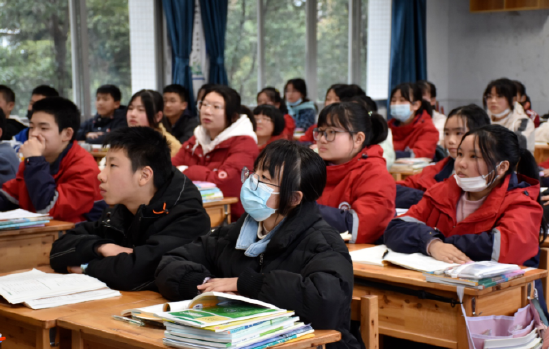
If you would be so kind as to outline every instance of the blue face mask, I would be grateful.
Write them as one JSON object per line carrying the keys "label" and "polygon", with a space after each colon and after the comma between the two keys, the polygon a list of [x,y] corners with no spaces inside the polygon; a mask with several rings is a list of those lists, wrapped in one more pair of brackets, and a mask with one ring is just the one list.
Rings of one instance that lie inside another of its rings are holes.
{"label": "blue face mask", "polygon": [[251,175],[242,185],[240,197],[242,206],[245,210],[252,218],[258,222],[264,221],[272,215],[277,210],[267,206],[266,203],[272,194],[280,194],[278,193],[274,193],[272,188],[263,183],[257,183],[258,185],[256,190],[251,189],[257,184],[251,181],[255,180]]}
{"label": "blue face mask", "polygon": [[303,100],[301,97],[300,99],[293,103],[291,103],[287,101],[287,104],[292,107],[293,107],[297,106],[303,102]]}
{"label": "blue face mask", "polygon": [[412,115],[413,111],[410,110],[410,104],[396,104],[390,106],[390,115],[401,122],[407,121],[410,117]]}

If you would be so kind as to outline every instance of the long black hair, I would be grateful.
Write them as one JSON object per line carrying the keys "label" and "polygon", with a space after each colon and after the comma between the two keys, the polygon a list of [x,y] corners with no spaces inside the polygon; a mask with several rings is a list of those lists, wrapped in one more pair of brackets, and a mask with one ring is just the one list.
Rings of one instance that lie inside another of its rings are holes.
{"label": "long black hair", "polygon": [[433,113],[431,104],[427,101],[422,98],[422,91],[419,84],[413,83],[402,83],[393,88],[390,95],[390,100],[397,91],[400,91],[402,97],[412,103],[419,101],[421,104],[420,108],[416,111],[415,115],[421,115],[425,110],[431,117]]}
{"label": "long black hair", "polygon": [[133,94],[128,104],[128,108],[130,108],[133,101],[139,96],[145,110],[149,126],[158,130],[160,121],[158,121],[156,117],[158,113],[163,111],[163,100],[162,96],[156,95],[156,91],[145,89],[143,89]]}
{"label": "long black hair", "polygon": [[253,115],[263,115],[270,118],[273,123],[273,129],[272,136],[277,136],[281,134],[284,130],[285,126],[285,121],[284,116],[279,109],[274,106],[270,105],[258,105],[253,111]]}
{"label": "long black hair", "polygon": [[226,128],[230,126],[234,122],[238,120],[241,114],[241,97],[237,91],[227,86],[221,85],[212,85],[206,88],[203,99],[204,100],[208,94],[213,93],[219,94],[224,99],[225,105]]}
{"label": "long black hair", "polygon": [[513,100],[517,94],[517,88],[513,81],[507,78],[502,78],[500,79],[494,80],[489,83],[486,88],[483,95],[483,105],[486,109],[487,105],[486,101],[491,92],[493,87],[495,88],[497,95],[505,97],[509,105],[510,110],[514,110],[514,104]]}
{"label": "long black hair", "polygon": [[450,118],[455,116],[461,119],[463,123],[467,126],[468,130],[470,131],[483,126],[490,125],[491,121],[485,110],[478,106],[474,104],[469,104],[469,105],[458,107],[452,110],[447,117],[445,122],[445,126]]}
{"label": "long black hair", "polygon": [[287,81],[284,88],[284,94],[285,92],[284,100],[286,103],[286,92],[288,85],[292,85],[294,89],[295,89],[301,93],[303,97],[302,96],[302,101],[305,102],[310,101],[307,97],[307,86],[305,80],[300,78],[295,78]]}
{"label": "long black hair", "polygon": [[[282,215],[287,215],[292,212],[297,212],[301,205],[306,202],[314,202],[322,195],[326,181],[326,164],[319,155],[312,150],[308,148],[287,140],[278,140],[267,145],[265,149],[260,153],[254,164],[254,170],[267,170],[272,178],[278,177],[280,179],[279,198],[279,203],[278,212]],[[295,191],[300,191],[304,194],[300,205],[292,209],[292,196]]]}
{"label": "long black hair", "polygon": [[361,132],[365,133],[365,140],[362,146],[364,147],[379,143],[385,140],[388,134],[388,127],[386,122],[381,115],[368,111],[360,104],[352,102],[344,102],[342,103],[335,103],[326,107],[321,111],[318,122],[318,127],[328,126],[341,127],[351,134]]}
{"label": "long black hair", "polygon": [[283,99],[280,94],[279,90],[273,87],[264,87],[257,95],[257,101],[259,97],[263,92],[273,103],[277,103],[281,106],[279,106],[279,110],[284,114],[282,115],[288,114],[288,110],[286,106],[286,103],[284,103]]}

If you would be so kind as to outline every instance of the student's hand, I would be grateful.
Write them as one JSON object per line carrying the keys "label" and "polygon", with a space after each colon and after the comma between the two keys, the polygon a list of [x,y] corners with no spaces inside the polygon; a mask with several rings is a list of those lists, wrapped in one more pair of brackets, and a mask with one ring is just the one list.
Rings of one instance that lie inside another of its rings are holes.
{"label": "student's hand", "polygon": [[237,285],[238,278],[214,278],[201,285],[197,286],[197,289],[202,292],[210,292],[214,291],[219,292],[233,293],[234,294],[238,292]]}
{"label": "student's hand", "polygon": [[115,244],[109,243],[108,244],[104,244],[98,247],[96,252],[104,257],[118,256],[117,255],[122,253],[126,253],[130,254],[133,253],[133,249],[120,246]]}
{"label": "student's hand", "polygon": [[542,170],[543,174],[543,177],[549,177],[550,173],[550,169],[544,169]]}
{"label": "student's hand", "polygon": [[445,243],[439,240],[437,240],[430,243],[428,252],[434,259],[449,263],[454,263],[463,264],[471,261],[465,254],[453,245]]}
{"label": "student's hand", "polygon": [[45,148],[45,138],[41,135],[28,139],[20,148],[19,151],[23,156],[25,158],[34,157],[43,155]]}
{"label": "student's hand", "polygon": [[103,132],[90,132],[86,134],[86,138],[91,139],[96,139],[103,135],[105,133]]}
{"label": "student's hand", "polygon": [[550,202],[549,199],[550,201],[550,196],[548,195],[544,196],[542,196],[541,199],[542,204],[543,202],[543,206],[549,206]]}
{"label": "student's hand", "polygon": [[79,274],[83,274],[82,268],[79,266],[68,266],[67,269],[68,272],[71,273]]}

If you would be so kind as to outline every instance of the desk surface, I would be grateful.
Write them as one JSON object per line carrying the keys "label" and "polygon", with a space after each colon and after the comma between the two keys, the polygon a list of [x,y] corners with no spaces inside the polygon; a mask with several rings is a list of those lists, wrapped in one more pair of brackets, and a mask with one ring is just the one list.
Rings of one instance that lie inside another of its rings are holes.
{"label": "desk surface", "polygon": [[[136,292],[121,292],[121,296],[111,298],[80,303],[45,309],[34,310],[21,304],[12,305],[4,301],[0,302],[0,315],[24,322],[24,323],[42,328],[52,328],[56,326],[57,319],[63,317],[82,313],[87,314],[92,311],[120,305],[126,308],[134,308],[134,306],[129,304],[147,300],[155,300],[153,304],[158,304],[164,302],[159,293],[151,291],[140,291]],[[40,267],[36,269],[46,272],[54,272],[50,267]],[[16,272],[0,274],[5,275],[16,273]],[[16,271],[21,272],[26,270]]]}
{"label": "desk surface", "polygon": [[43,227],[37,227],[21,229],[13,230],[8,230],[0,231],[0,237],[19,235],[24,235],[42,233],[49,232],[62,231],[69,230],[75,227],[75,223],[52,220]]}
{"label": "desk surface", "polygon": [[238,199],[234,197],[227,197],[222,200],[204,203],[203,202],[203,207],[206,208],[216,206],[224,205],[228,205],[233,204],[238,202]]}
{"label": "desk surface", "polygon": [[[446,285],[435,283],[427,282],[421,272],[407,269],[391,265],[382,267],[358,263],[353,263],[354,277],[367,278],[380,281],[404,284],[430,289],[445,291],[456,293],[456,286]],[[492,287],[481,290],[465,287],[465,295],[480,296],[496,291],[523,284],[548,276],[548,270],[534,269],[526,272],[524,276]],[[357,250],[374,246],[365,244],[348,244],[348,248],[350,252]]]}
{"label": "desk surface", "polygon": [[419,173],[422,172],[423,169],[416,169],[406,168],[400,167],[400,168],[392,166],[389,171],[391,175],[392,174],[396,174],[409,175],[414,175]]}
{"label": "desk surface", "polygon": [[[158,329],[150,327],[139,327],[112,319],[111,315],[115,314],[120,316],[120,313],[129,308],[125,305],[119,305],[89,313],[84,313],[61,318],[57,321],[60,327],[74,331],[79,331],[82,335],[83,339],[114,347],[115,342],[128,344],[133,347],[146,348],[166,348],[161,340],[164,338],[164,329]],[[328,343],[339,341],[342,338],[339,332],[331,330],[316,330],[315,337],[283,345],[279,348],[294,349],[298,349],[314,347]],[[160,303],[163,301],[158,299],[155,300],[146,300],[132,304],[136,307],[143,307]]]}

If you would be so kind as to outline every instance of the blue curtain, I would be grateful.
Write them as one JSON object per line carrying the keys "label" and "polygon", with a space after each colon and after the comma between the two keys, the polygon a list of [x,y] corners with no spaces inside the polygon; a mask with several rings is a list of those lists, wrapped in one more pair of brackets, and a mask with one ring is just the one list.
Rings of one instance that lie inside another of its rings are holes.
{"label": "blue curtain", "polygon": [[192,41],[195,4],[194,0],[163,0],[163,7],[167,22],[167,27],[172,48],[172,83],[183,85],[189,92],[189,104],[188,108],[192,111],[196,110],[193,93],[193,86],[192,73],[189,59],[192,49]]}
{"label": "blue curtain", "polygon": [[209,83],[216,84],[229,85],[224,63],[225,38],[228,10],[228,0],[200,0],[201,16],[204,30],[206,47],[210,60],[209,77],[208,79]]}
{"label": "blue curtain", "polygon": [[426,0],[393,0],[392,7],[391,39],[390,60],[390,70],[388,100],[390,99],[390,95],[391,89],[401,83],[410,82],[427,79],[426,48]]}

